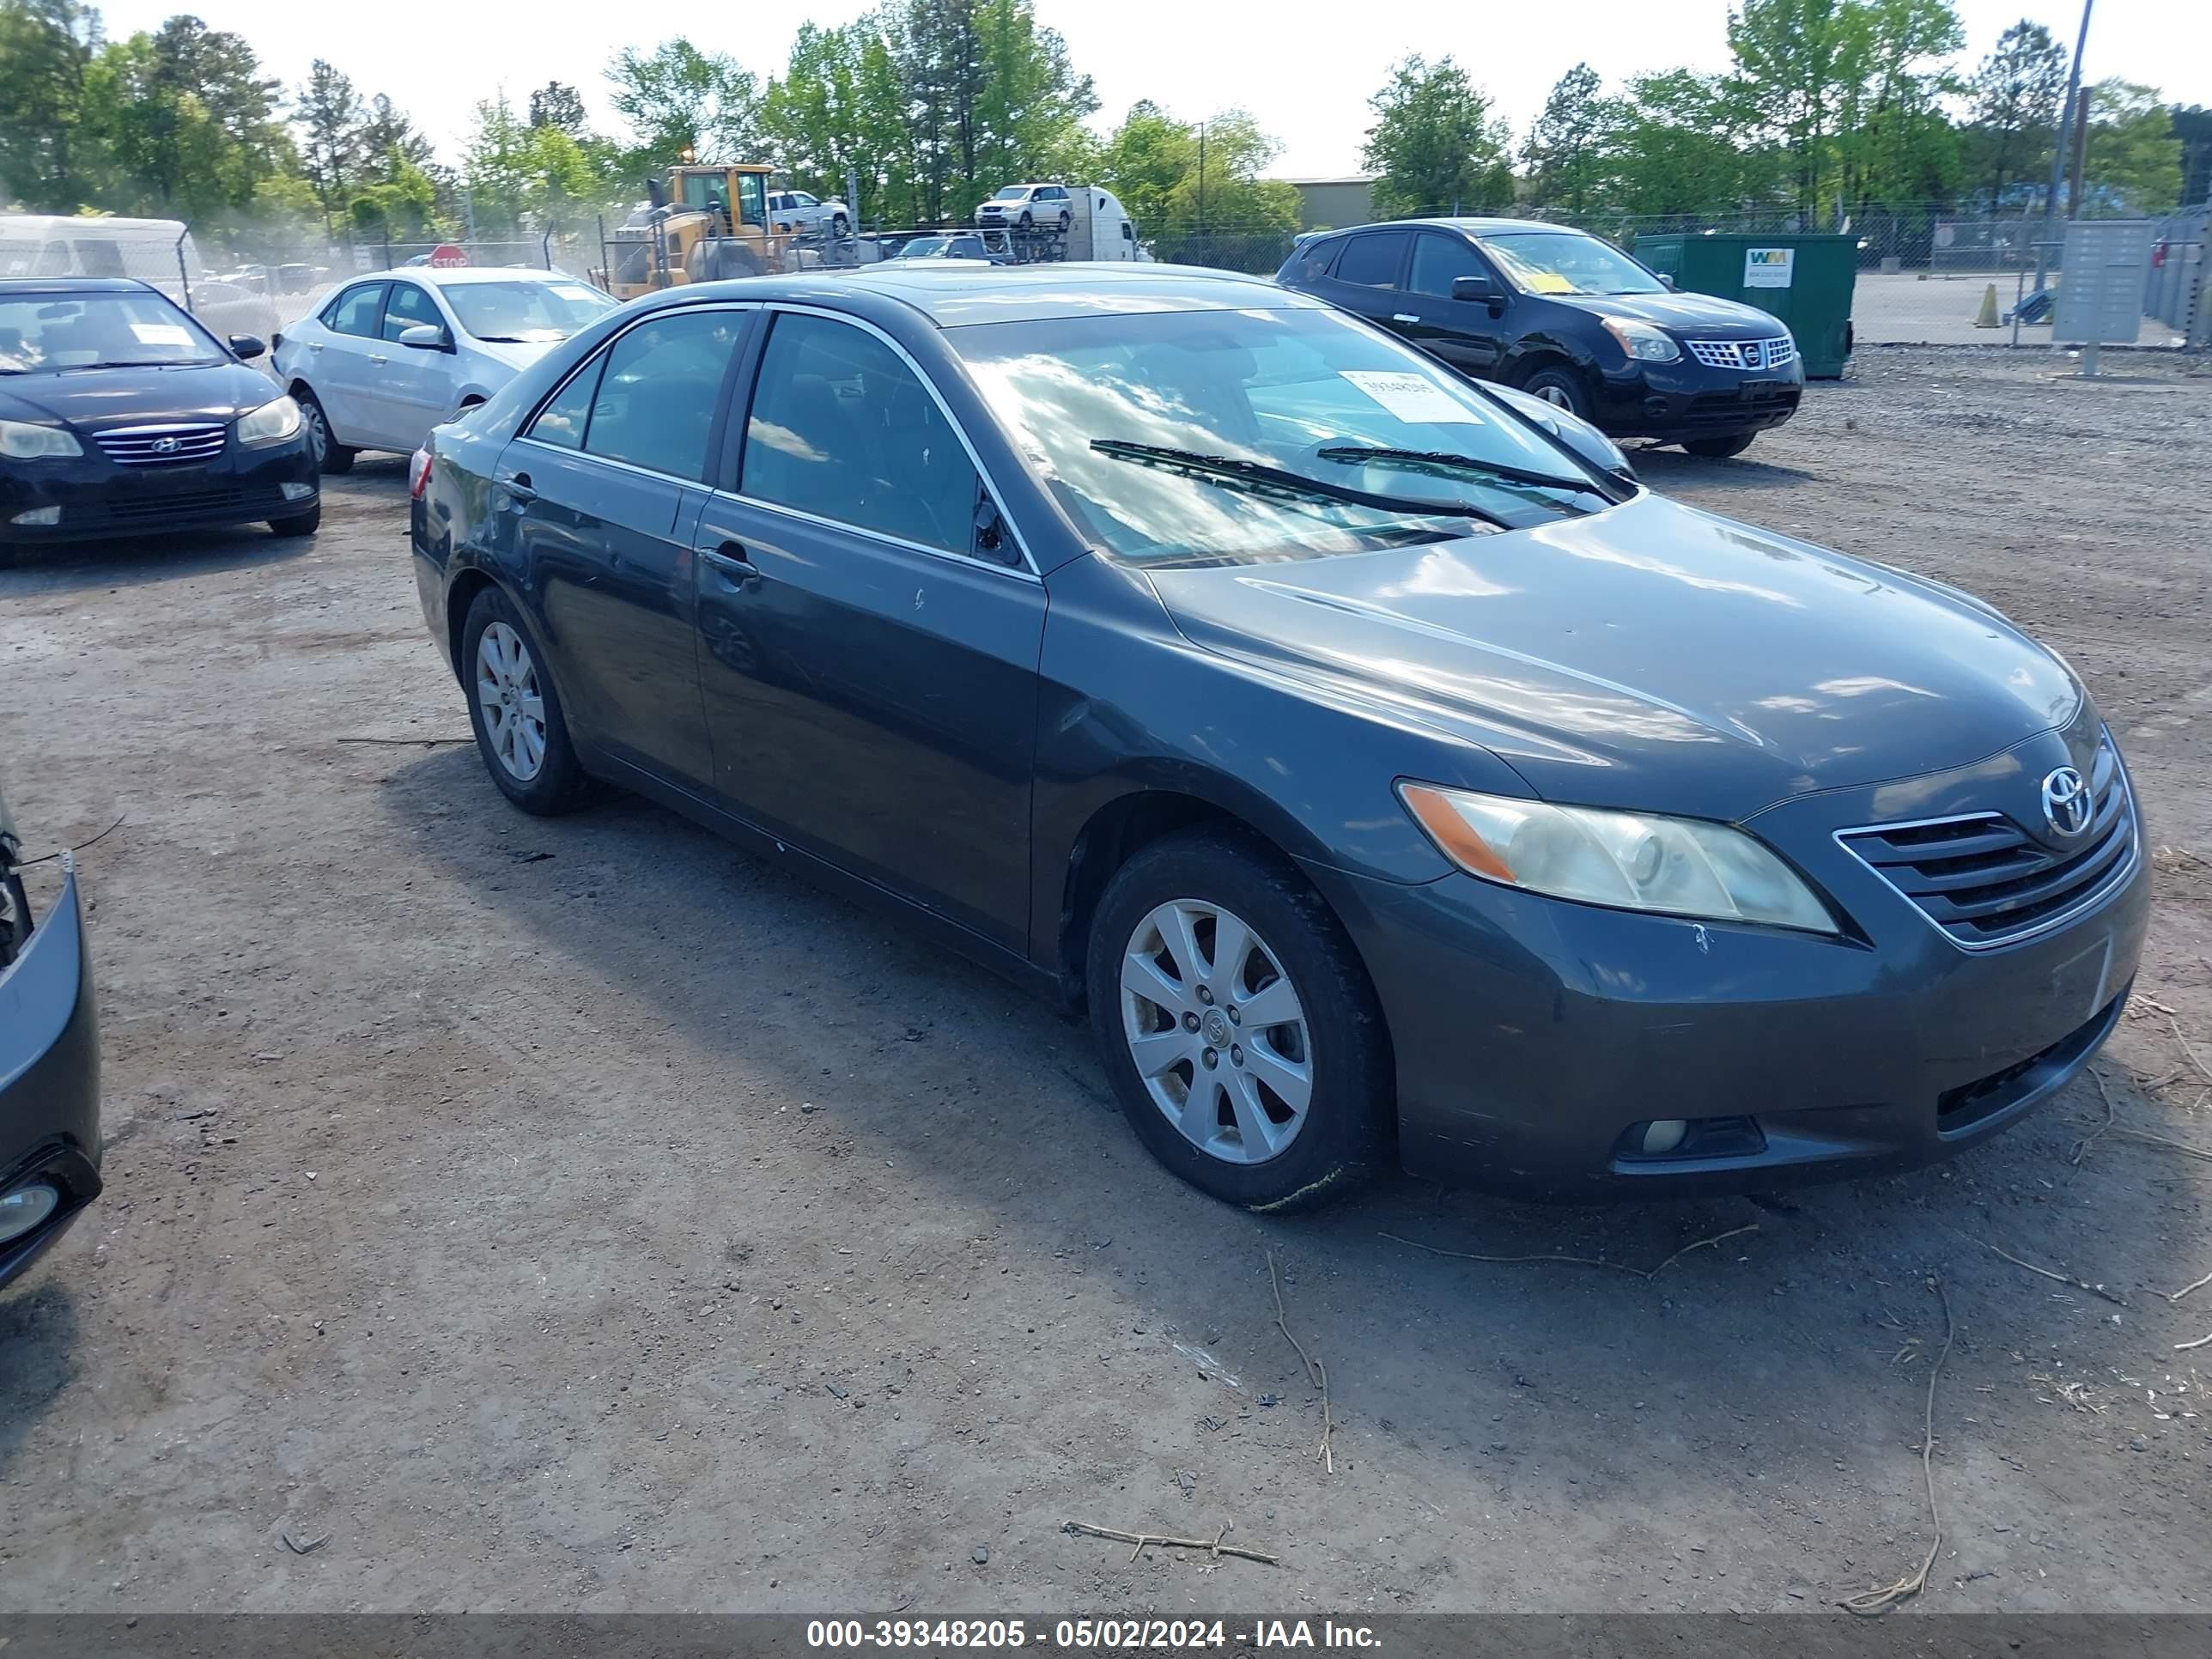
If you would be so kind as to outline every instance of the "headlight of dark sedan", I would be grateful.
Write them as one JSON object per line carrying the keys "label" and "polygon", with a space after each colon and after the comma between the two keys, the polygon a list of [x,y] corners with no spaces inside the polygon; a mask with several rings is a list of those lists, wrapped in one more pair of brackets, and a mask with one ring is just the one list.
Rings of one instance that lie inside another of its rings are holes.
{"label": "headlight of dark sedan", "polygon": [[236,431],[240,444],[256,447],[281,443],[296,435],[302,428],[303,418],[300,405],[289,395],[279,397],[239,418]]}
{"label": "headlight of dark sedan", "polygon": [[1470,875],[1556,897],[1689,917],[1759,923],[1831,934],[1839,931],[1826,907],[1799,877],[1758,841],[1731,827],[1700,820],[1575,807],[1406,782],[1398,790],[1408,810],[1446,858]]}
{"label": "headlight of dark sedan", "polygon": [[60,427],[33,422],[0,420],[0,458],[16,459],[66,459],[82,455],[82,445],[71,433]]}

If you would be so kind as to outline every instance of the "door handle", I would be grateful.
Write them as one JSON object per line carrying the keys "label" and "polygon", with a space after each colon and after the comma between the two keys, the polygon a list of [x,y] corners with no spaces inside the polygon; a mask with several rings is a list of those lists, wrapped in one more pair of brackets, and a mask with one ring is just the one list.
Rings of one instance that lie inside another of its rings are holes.
{"label": "door handle", "polygon": [[325,349],[325,343],[311,341],[308,343],[308,348],[312,352],[319,353]]}
{"label": "door handle", "polygon": [[726,541],[712,548],[701,547],[698,551],[704,563],[733,588],[739,588],[757,583],[762,579],[761,570],[744,556],[744,550],[737,543]]}
{"label": "door handle", "polygon": [[369,354],[368,360],[371,364],[380,367],[387,364],[388,361],[387,356],[374,354]]}
{"label": "door handle", "polygon": [[1402,324],[1417,325],[1422,320],[1419,316],[1407,313],[1393,313],[1392,321]]}
{"label": "door handle", "polygon": [[518,473],[510,477],[498,481],[499,484],[514,502],[526,504],[537,499],[537,493],[527,473]]}

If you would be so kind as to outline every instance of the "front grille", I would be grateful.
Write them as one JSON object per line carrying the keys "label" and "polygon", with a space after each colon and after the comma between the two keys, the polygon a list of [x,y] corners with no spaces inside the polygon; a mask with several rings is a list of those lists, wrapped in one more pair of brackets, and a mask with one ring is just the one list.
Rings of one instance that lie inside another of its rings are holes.
{"label": "front grille", "polygon": [[1913,902],[1954,940],[1972,950],[2003,945],[2034,933],[2103,900],[2124,882],[2136,866],[2136,835],[2131,798],[2116,752],[2108,736],[2100,744],[2090,781],[2095,808],[2090,828],[2071,851],[2054,852],[1999,812],[1841,832],[1841,843]]}
{"label": "front grille", "polygon": [[240,520],[261,516],[264,511],[276,514],[288,507],[280,489],[261,488],[250,489],[224,489],[160,494],[136,499],[106,499],[94,514],[73,514],[71,521],[82,523],[95,520],[119,523],[139,524],[170,519],[186,520],[235,512]]}
{"label": "front grille", "polygon": [[110,459],[124,466],[143,466],[204,462],[221,455],[228,440],[228,427],[221,423],[194,423],[118,428],[94,434],[95,441]]}
{"label": "front grille", "polygon": [[1787,335],[1765,340],[1740,341],[1689,340],[1684,343],[1695,359],[1706,367],[1756,372],[1780,368],[1793,362],[1798,355],[1792,337]]}
{"label": "front grille", "polygon": [[1794,387],[1746,393],[1732,392],[1704,392],[1693,395],[1680,418],[1680,423],[1692,428],[1711,428],[1716,430],[1740,430],[1786,421],[1796,411],[1802,394]]}

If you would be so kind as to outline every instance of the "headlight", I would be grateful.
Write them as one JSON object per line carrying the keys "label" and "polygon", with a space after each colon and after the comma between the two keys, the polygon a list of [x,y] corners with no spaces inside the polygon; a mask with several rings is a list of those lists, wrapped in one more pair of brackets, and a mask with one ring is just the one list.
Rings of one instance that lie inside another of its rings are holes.
{"label": "headlight", "polygon": [[1632,362],[1668,362],[1679,360],[1682,354],[1679,343],[1662,330],[1649,323],[1630,319],[1608,317],[1602,319],[1602,325]]}
{"label": "headlight", "polygon": [[1447,858],[1469,874],[1549,896],[1613,907],[1695,917],[1759,923],[1832,934],[1839,930],[1823,903],[1783,862],[1752,837],[1729,827],[1705,821],[1577,807],[1401,782],[1399,792],[1409,811]]}
{"label": "headlight", "polygon": [[76,438],[69,431],[58,426],[0,420],[0,457],[15,459],[64,459],[81,456],[84,451]]}
{"label": "headlight", "polygon": [[265,445],[283,441],[299,434],[304,422],[299,404],[289,396],[282,396],[239,418],[235,433],[241,445]]}

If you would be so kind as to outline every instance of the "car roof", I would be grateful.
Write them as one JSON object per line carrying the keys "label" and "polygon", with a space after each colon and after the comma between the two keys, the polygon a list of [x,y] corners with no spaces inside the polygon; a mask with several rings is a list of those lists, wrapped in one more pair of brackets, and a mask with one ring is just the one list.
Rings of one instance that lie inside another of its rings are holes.
{"label": "car roof", "polygon": [[64,276],[0,279],[0,294],[11,295],[38,294],[158,293],[149,283],[132,278]]}
{"label": "car roof", "polygon": [[1328,233],[1333,237],[1359,230],[1391,229],[1419,226],[1455,231],[1475,235],[1550,232],[1589,235],[1593,234],[1579,227],[1543,221],[1507,217],[1446,216],[1382,222],[1352,227]]}
{"label": "car roof", "polygon": [[745,278],[728,283],[691,285],[672,292],[687,296],[780,300],[861,310],[849,301],[864,295],[894,301],[943,328],[1106,313],[1325,308],[1325,303],[1279,286],[1268,279],[1209,269],[1169,264],[1060,262],[998,267],[975,261],[916,259],[855,270]]}
{"label": "car roof", "polygon": [[472,266],[443,267],[424,265],[399,268],[390,271],[362,273],[362,277],[401,276],[441,286],[465,284],[491,281],[536,281],[579,283],[584,280],[556,270],[523,266]]}

